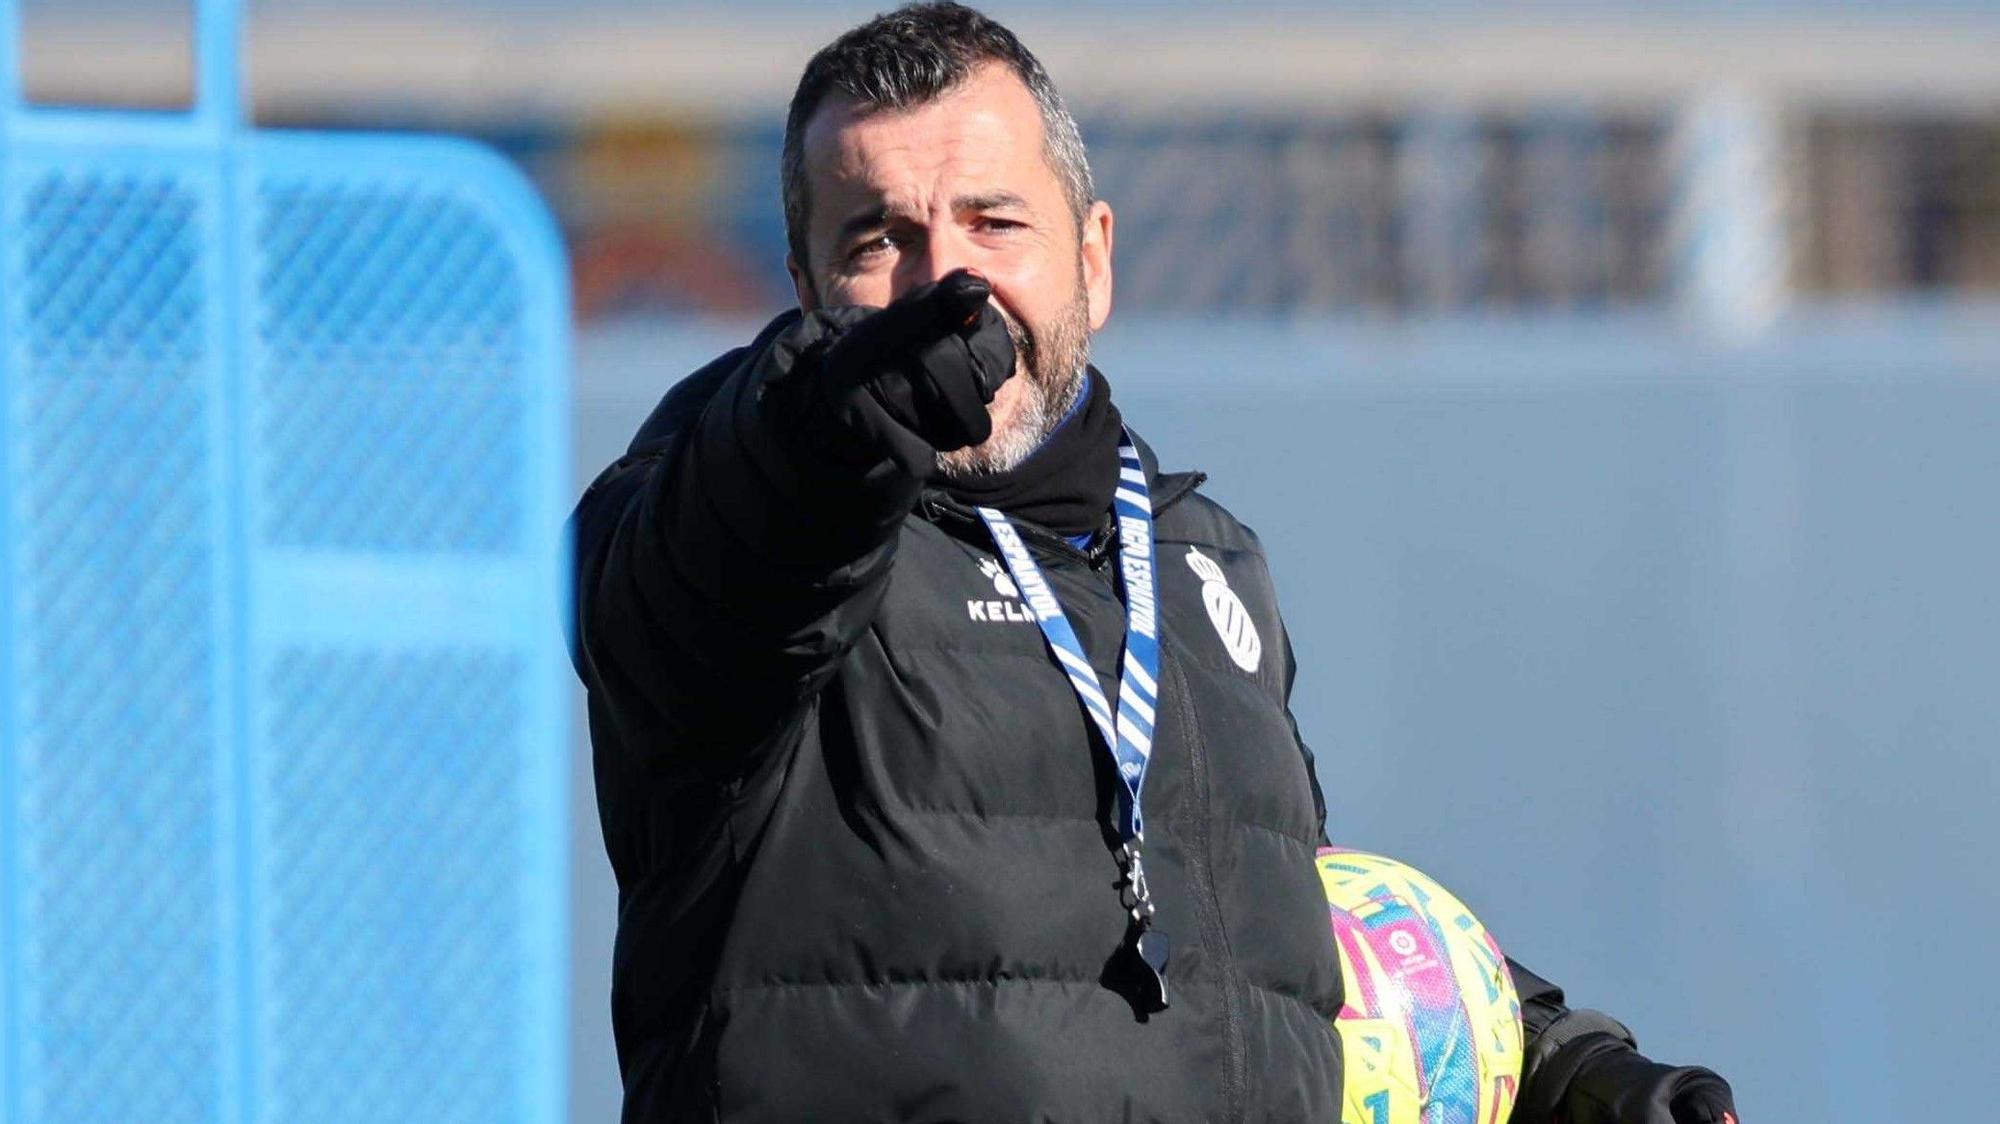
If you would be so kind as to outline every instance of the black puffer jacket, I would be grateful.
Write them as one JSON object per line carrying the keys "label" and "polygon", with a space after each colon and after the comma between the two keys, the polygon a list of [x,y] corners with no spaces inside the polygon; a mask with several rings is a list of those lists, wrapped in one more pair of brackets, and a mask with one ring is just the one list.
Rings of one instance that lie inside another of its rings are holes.
{"label": "black puffer jacket", "polygon": [[[1336,1120],[1340,976],[1312,857],[1323,836],[1317,786],[1286,709],[1293,667],[1257,540],[1183,474],[1153,476],[1164,656],[1159,723],[1146,787],[1149,880],[1173,949],[1170,1010],[1142,1019],[1105,972],[1126,931],[1115,887],[1114,778],[1070,687],[998,573],[988,534],[972,513],[887,471],[862,480],[804,460],[759,415],[756,389],[776,363],[767,334],[681,384],[578,507],[580,669],[588,686],[602,820],[621,894],[613,1010],[630,1120],[823,1121]],[[1113,683],[1124,619],[1105,536],[1085,550],[1022,527],[1106,683]],[[1212,560],[1247,617],[1228,644],[1211,618],[1191,553]]]}
{"label": "black puffer jacket", "polygon": [[[1146,790],[1149,883],[1173,946],[1170,1010],[1141,1018],[1107,968],[1125,933],[1113,853],[1116,781],[1065,678],[1016,599],[973,512],[884,465],[865,477],[819,462],[768,424],[758,390],[794,359],[782,341],[795,313],[673,388],[622,457],[585,493],[572,520],[578,562],[572,652],[588,693],[601,825],[620,891],[612,1014],[630,1121],[1338,1121],[1341,1062],[1331,1022],[1341,1004],[1341,978],[1313,860],[1325,819],[1313,763],[1288,713],[1293,662],[1257,539],[1183,474],[1162,474],[1144,449],[1155,508],[1163,657],[1159,717]],[[1561,991],[1514,964],[1531,1042],[1519,1122],[1609,1120],[1584,1060],[1638,1058],[1617,1023],[1563,1006]],[[1083,550],[1025,523],[1020,525],[1105,682],[1112,683],[1124,622],[1104,533]],[[1616,1084],[1642,1091],[1683,1072],[1621,1065]]]}

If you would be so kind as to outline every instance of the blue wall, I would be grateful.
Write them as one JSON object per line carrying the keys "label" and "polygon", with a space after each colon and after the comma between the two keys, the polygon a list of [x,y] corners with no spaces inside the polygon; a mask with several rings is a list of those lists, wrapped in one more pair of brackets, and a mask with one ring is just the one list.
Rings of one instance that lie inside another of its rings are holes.
{"label": "blue wall", "polygon": [[[2000,793],[2000,605],[1992,588],[2000,547],[2000,310],[1914,309],[1801,315],[1757,342],[1729,345],[1664,319],[1235,325],[1113,323],[1096,352],[1127,415],[1173,467],[1191,467],[1266,540],[1301,664],[1295,707],[1327,786],[1334,839],[1411,859],[1466,897],[1515,956],[1633,1026],[1656,1057],[1711,1063],[1735,1081],[1747,1118],[1762,1124],[1916,1119],[1981,1119],[1990,1097],[1977,1081],[2000,1053],[1981,956],[2000,917],[1999,830],[1991,813]],[[623,325],[580,341],[579,481],[611,458],[668,381],[749,334],[755,325]],[[576,1119],[602,1119],[617,1098],[604,1021],[605,973],[614,913],[579,746]]]}

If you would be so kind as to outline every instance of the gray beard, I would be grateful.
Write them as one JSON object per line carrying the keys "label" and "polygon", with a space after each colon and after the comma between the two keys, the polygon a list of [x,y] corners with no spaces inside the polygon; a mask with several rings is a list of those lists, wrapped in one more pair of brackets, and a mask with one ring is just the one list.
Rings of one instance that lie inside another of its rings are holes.
{"label": "gray beard", "polygon": [[1026,380],[1014,417],[1005,429],[997,430],[983,444],[937,454],[937,470],[946,479],[959,480],[1009,471],[1017,467],[1036,451],[1070,411],[1082,388],[1089,355],[1088,307],[1085,294],[1079,289],[1074,302],[1049,328],[1045,347],[1012,319],[1005,320],[1017,355],[1015,378]]}

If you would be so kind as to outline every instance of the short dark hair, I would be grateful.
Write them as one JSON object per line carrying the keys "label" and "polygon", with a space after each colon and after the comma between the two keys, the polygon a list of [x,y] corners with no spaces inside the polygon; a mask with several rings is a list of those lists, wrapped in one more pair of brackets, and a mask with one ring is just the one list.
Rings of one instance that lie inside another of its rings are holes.
{"label": "short dark hair", "polygon": [[1079,230],[1095,197],[1085,149],[1077,125],[1038,59],[1005,27],[975,9],[946,0],[907,4],[856,26],[816,53],[804,70],[790,104],[784,136],[781,166],[783,206],[789,250],[802,269],[810,269],[806,240],[810,203],[802,140],[807,123],[829,94],[839,93],[872,110],[912,108],[935,100],[965,82],[978,64],[1002,62],[1023,82],[1041,109],[1045,158],[1060,179]]}

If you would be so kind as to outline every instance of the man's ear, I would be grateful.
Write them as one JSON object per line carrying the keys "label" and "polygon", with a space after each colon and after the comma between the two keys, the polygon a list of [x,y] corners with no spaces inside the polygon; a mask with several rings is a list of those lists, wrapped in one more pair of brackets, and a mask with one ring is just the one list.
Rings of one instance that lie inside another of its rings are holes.
{"label": "man's ear", "polygon": [[802,312],[812,312],[819,306],[815,287],[810,276],[800,265],[792,254],[788,253],[785,260],[785,265],[794,287],[796,300]]}
{"label": "man's ear", "polygon": [[1112,259],[1114,236],[1114,216],[1110,205],[1102,200],[1092,202],[1083,225],[1081,244],[1081,260],[1088,305],[1090,326],[1093,331],[1100,329],[1110,315],[1113,299],[1113,282]]}

